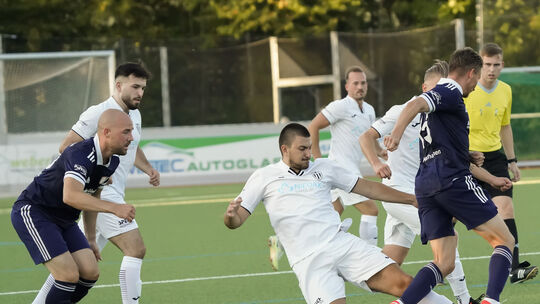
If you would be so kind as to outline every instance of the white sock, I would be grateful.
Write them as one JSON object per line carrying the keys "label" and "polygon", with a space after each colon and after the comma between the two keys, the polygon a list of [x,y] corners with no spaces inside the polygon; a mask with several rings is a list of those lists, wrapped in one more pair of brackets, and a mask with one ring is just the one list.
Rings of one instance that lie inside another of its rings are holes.
{"label": "white sock", "polygon": [[38,293],[32,304],[45,304],[45,301],[48,294],[55,281],[54,277],[50,273],[45,282]]}
{"label": "white sock", "polygon": [[124,256],[120,268],[119,277],[122,299],[122,304],[132,304],[139,303],[139,299],[141,295],[141,291],[142,283],[140,279],[140,274],[142,263],[142,259],[136,258],[134,257]]}
{"label": "white sock", "polygon": [[431,291],[431,292],[418,302],[418,304],[452,304],[452,301],[451,301],[447,298],[433,291]]}
{"label": "white sock", "polygon": [[468,304],[471,297],[468,290],[465,278],[463,267],[459,257],[459,253],[456,247],[455,269],[446,277],[450,285],[457,300],[457,304]]}
{"label": "white sock", "polygon": [[377,245],[378,232],[377,223],[377,216],[366,215],[362,215],[361,218],[359,228],[359,237],[367,242],[372,245]]}

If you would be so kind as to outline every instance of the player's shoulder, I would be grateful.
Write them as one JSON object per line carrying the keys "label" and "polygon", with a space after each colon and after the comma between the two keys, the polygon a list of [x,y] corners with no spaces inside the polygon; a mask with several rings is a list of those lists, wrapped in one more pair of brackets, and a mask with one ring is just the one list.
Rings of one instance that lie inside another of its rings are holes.
{"label": "player's shoulder", "polygon": [[97,164],[97,160],[96,149],[94,143],[94,137],[90,138],[73,144],[69,146],[64,150],[63,154],[64,158],[72,161],[83,162],[87,165]]}
{"label": "player's shoulder", "polygon": [[95,117],[99,118],[100,115],[105,111],[109,109],[119,109],[118,105],[115,101],[113,97],[111,97],[106,100],[98,104],[93,105],[86,109],[81,115],[81,116],[88,117]]}
{"label": "player's shoulder", "polygon": [[498,80],[498,84],[497,89],[508,92],[511,92],[511,86],[505,82],[501,80]]}

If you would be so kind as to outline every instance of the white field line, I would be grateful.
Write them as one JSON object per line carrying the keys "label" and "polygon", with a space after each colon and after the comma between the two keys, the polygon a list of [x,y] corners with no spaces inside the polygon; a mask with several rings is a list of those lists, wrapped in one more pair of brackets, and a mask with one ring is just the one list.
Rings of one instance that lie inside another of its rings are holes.
{"label": "white field line", "polygon": [[[200,281],[214,280],[231,279],[251,277],[269,276],[287,274],[292,274],[294,271],[281,271],[277,272],[266,272],[262,273],[240,274],[233,275],[215,276],[194,278],[176,279],[169,280],[149,281],[141,283],[144,285],[163,284],[178,283]],[[37,290],[27,290],[24,291],[0,292],[0,296],[23,294],[34,293],[40,292]],[[461,261],[475,260],[488,259],[492,256],[478,256],[476,257],[460,257]],[[432,261],[430,260],[423,260],[419,261],[412,261],[403,263],[404,265],[413,264],[424,264]],[[100,288],[119,287],[119,284],[104,284],[95,286],[92,288]],[[532,255],[540,255],[540,252],[530,252],[528,253],[519,253],[523,256]]]}
{"label": "white field line", "polygon": [[[168,197],[169,198],[131,200],[127,202],[134,204],[135,207],[157,207],[179,205],[204,204],[205,203],[222,203],[227,202],[235,197],[239,193],[226,193],[224,194],[219,194],[196,196]],[[514,184],[515,186],[535,184],[540,184],[540,179],[533,180],[528,180],[520,181]],[[11,213],[11,208],[4,208],[0,210],[0,215],[7,214]]]}

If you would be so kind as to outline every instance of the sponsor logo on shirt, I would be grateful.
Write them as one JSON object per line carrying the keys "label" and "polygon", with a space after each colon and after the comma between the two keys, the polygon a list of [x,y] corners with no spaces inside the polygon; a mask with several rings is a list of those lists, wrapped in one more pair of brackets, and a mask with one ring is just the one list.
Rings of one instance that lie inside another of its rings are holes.
{"label": "sponsor logo on shirt", "polygon": [[84,176],[88,175],[87,174],[87,171],[85,167],[81,165],[77,164],[74,165],[74,170],[78,172]]}
{"label": "sponsor logo on shirt", "polygon": [[439,150],[441,149],[437,150],[427,155],[423,158],[423,162],[425,162],[429,160],[434,158],[434,157],[439,155],[441,154],[441,150]]}
{"label": "sponsor logo on shirt", "polygon": [[297,183],[293,183],[291,184],[286,182],[282,182],[278,189],[279,194],[280,193],[300,193],[311,192],[311,191],[323,188],[323,183],[318,181],[308,181],[310,182]]}

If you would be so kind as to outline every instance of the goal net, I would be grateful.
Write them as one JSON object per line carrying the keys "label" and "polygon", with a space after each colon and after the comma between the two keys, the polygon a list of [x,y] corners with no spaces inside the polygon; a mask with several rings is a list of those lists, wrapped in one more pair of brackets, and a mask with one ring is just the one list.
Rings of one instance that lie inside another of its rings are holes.
{"label": "goal net", "polygon": [[26,53],[22,54],[0,54],[0,111],[3,117],[1,135],[40,132],[64,131],[70,128],[83,110],[106,99],[112,93],[115,61],[113,51],[89,51],[83,52]]}

